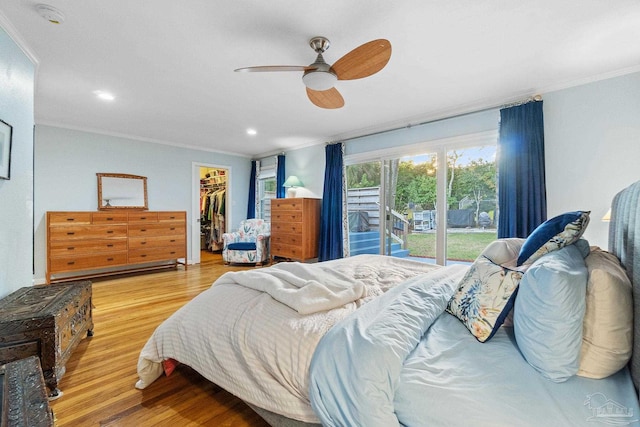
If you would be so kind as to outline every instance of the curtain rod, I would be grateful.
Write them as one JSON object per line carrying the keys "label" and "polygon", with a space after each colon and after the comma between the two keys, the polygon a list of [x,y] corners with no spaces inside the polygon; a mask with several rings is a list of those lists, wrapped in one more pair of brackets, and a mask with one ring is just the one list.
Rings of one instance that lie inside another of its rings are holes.
{"label": "curtain rod", "polygon": [[340,140],[329,142],[325,145],[330,145],[366,137],[373,136],[404,129],[409,129],[415,126],[421,126],[425,125],[462,117],[492,110],[512,107],[525,104],[531,102],[535,102],[542,101],[542,95],[536,94],[537,95],[530,96],[522,100],[507,104],[499,104],[472,111],[435,119],[428,120],[414,124],[410,123],[404,126],[369,133],[356,136],[342,140]]}

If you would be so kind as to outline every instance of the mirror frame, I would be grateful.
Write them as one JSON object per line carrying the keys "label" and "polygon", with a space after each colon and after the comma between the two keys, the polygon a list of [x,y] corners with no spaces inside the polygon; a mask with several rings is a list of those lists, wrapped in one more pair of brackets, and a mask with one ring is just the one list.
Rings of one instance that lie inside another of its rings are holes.
{"label": "mirror frame", "polygon": [[[148,210],[147,185],[147,177],[142,176],[127,174],[103,173],[97,173],[98,191],[98,210],[125,209],[144,210]],[[114,204],[107,201],[107,204],[103,204],[102,193],[103,195],[103,178],[118,178],[130,180],[140,181],[140,189],[136,188],[136,191],[141,190],[143,193],[144,205],[126,205],[128,206]]]}

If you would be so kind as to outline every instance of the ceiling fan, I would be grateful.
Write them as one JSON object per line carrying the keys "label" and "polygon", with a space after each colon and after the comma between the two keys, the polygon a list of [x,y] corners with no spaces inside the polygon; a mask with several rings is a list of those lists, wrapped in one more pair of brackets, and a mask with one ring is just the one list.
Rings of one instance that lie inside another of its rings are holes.
{"label": "ceiling fan", "polygon": [[294,71],[303,72],[302,79],[306,87],[307,96],[313,104],[321,108],[334,109],[344,107],[344,98],[334,86],[337,80],[352,80],[371,76],[384,68],[390,59],[391,53],[391,45],[389,41],[384,39],[377,39],[366,43],[354,49],[345,55],[332,65],[326,64],[322,54],[330,47],[330,42],[327,38],[318,36],[313,38],[308,42],[317,55],[316,61],[307,66],[259,66],[240,68],[233,71],[240,72],[263,72]]}

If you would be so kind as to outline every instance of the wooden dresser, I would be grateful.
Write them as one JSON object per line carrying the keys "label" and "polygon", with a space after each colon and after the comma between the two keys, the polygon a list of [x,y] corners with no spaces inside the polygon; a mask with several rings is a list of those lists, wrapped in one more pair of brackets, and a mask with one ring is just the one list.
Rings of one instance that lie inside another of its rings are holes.
{"label": "wooden dresser", "polygon": [[46,285],[23,287],[0,300],[0,364],[11,362],[31,356],[39,356],[46,385],[50,388],[50,396],[57,396],[59,392],[56,385],[65,372],[65,366],[73,351],[84,337],[93,335],[92,304],[92,289],[90,280],[63,284]]}
{"label": "wooden dresser", "polygon": [[134,271],[141,271],[160,268],[175,267],[179,258],[186,258],[187,251],[186,224],[186,212],[182,211],[123,211],[77,212],[47,212],[47,283],[75,279],[81,277],[92,277]]}
{"label": "wooden dresser", "polygon": [[308,198],[290,198],[286,199],[271,199],[271,229],[270,248],[271,256],[303,261],[318,257],[318,250],[320,223],[320,200]]}

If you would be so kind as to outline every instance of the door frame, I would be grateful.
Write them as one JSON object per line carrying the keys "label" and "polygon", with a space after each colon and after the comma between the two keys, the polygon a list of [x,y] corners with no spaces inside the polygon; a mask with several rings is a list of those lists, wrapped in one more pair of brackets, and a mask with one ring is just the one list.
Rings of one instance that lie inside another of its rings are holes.
{"label": "door frame", "polygon": [[192,182],[191,229],[191,259],[190,264],[199,264],[201,261],[200,253],[201,249],[200,240],[200,167],[223,169],[227,171],[225,199],[225,226],[229,224],[229,220],[232,216],[231,214],[232,206],[229,202],[231,184],[232,180],[232,167],[228,165],[215,164],[199,162],[192,162]]}

